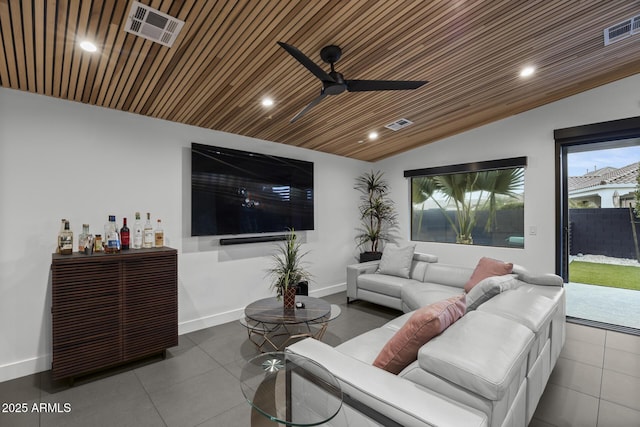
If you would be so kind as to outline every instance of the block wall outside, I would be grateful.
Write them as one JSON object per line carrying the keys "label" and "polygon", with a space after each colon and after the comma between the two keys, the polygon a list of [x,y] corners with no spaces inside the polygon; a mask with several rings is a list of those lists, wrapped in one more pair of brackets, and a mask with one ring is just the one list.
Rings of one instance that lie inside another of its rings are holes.
{"label": "block wall outside", "polygon": [[[570,233],[570,255],[584,254],[601,255],[618,258],[628,258],[635,259],[636,255],[631,222],[628,208],[596,208],[592,209],[569,209]],[[640,226],[636,223],[634,225],[640,239]]]}

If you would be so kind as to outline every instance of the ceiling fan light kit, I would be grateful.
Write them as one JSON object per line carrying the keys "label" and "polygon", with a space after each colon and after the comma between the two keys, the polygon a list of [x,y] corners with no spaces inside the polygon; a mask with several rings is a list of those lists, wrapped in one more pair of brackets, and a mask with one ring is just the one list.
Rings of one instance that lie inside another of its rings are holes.
{"label": "ceiling fan light kit", "polygon": [[412,90],[418,88],[429,82],[425,81],[376,80],[346,80],[343,75],[335,70],[334,64],[341,58],[342,52],[341,47],[334,45],[325,46],[321,49],[320,54],[322,60],[330,65],[330,73],[325,71],[294,46],[282,42],[278,42],[279,45],[319,79],[322,83],[322,88],[319,96],[314,99],[296,115],[291,119],[291,123],[295,122],[323,100],[327,95],[339,95],[346,91],[351,92],[398,90]]}

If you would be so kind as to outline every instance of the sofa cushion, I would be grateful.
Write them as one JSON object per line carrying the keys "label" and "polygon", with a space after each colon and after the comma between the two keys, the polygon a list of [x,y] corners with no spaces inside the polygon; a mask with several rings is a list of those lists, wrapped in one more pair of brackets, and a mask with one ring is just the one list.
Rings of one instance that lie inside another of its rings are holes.
{"label": "sofa cushion", "polygon": [[379,265],[378,273],[407,278],[411,277],[410,276],[415,245],[400,246],[392,244],[389,244],[385,246]]}
{"label": "sofa cushion", "polygon": [[525,268],[519,265],[514,264],[513,269],[513,273],[517,274],[519,279],[524,282],[531,284],[543,286],[556,286],[563,287],[563,278],[555,274],[545,274],[537,275],[532,273]]}
{"label": "sofa cushion", "polygon": [[486,257],[482,257],[479,261],[470,278],[464,286],[464,290],[468,293],[474,286],[484,279],[493,276],[499,276],[509,274],[512,272],[513,264]]}
{"label": "sofa cushion", "polygon": [[468,313],[443,333],[419,349],[418,359],[420,367],[428,372],[493,401],[500,400],[518,375],[526,374],[526,358],[534,337],[533,332],[521,324],[497,315],[476,310]]}
{"label": "sofa cushion", "polygon": [[416,310],[408,320],[393,336],[384,346],[375,360],[373,365],[393,373],[397,374],[417,358],[418,349],[431,339],[440,334],[458,319],[465,314],[465,295],[461,294]]}
{"label": "sofa cushion", "polygon": [[461,291],[471,276],[473,269],[471,268],[454,265],[436,263],[428,265],[423,282],[437,283],[443,285],[460,288]]}
{"label": "sofa cushion", "polygon": [[492,276],[484,279],[474,286],[467,294],[467,311],[475,310],[479,306],[495,296],[507,290],[514,289],[518,287],[521,283],[517,279],[510,275],[505,275],[503,276]]}
{"label": "sofa cushion", "polygon": [[412,282],[404,285],[401,290],[401,296],[403,307],[403,312],[412,311],[420,308],[454,296],[459,295],[464,291],[460,288],[432,283]]}
{"label": "sofa cushion", "polygon": [[482,306],[478,310],[489,312],[515,321],[529,328],[532,332],[537,333],[542,329],[543,325],[547,324],[556,311],[556,305],[552,299],[540,295],[528,294],[521,292],[505,292]]}
{"label": "sofa cushion", "polygon": [[383,294],[400,299],[402,287],[408,283],[417,282],[412,279],[408,279],[399,277],[376,273],[372,274],[364,274],[359,276],[358,281],[358,287],[361,289]]}
{"label": "sofa cushion", "polygon": [[387,342],[392,338],[396,331],[390,328],[383,327],[370,330],[351,339],[335,347],[337,350],[354,358],[371,365]]}

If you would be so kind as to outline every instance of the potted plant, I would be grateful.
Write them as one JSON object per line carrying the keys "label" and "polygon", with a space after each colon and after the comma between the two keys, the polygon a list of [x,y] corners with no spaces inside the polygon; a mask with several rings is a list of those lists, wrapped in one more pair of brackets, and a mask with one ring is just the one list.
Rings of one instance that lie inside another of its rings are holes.
{"label": "potted plant", "polygon": [[354,188],[361,193],[359,207],[361,227],[357,229],[358,233],[356,237],[359,247],[363,249],[360,255],[360,262],[363,262],[380,259],[382,254],[382,242],[389,240],[391,231],[397,224],[397,216],[394,204],[388,195],[389,187],[381,171],[371,171],[363,174],[357,178]]}
{"label": "potted plant", "polygon": [[301,243],[297,241],[297,237],[293,229],[290,229],[283,243],[278,246],[278,250],[273,256],[273,266],[267,271],[272,280],[271,284],[271,288],[276,290],[278,298],[284,298],[284,309],[291,309],[295,307],[295,298],[297,285],[301,282],[310,279],[310,273],[304,268],[302,259],[308,252],[301,252]]}

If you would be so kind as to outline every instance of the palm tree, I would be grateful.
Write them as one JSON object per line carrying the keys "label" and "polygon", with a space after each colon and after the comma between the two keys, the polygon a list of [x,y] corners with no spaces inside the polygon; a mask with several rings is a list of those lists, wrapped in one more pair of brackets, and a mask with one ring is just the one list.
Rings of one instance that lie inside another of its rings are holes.
{"label": "palm tree", "polygon": [[[437,184],[433,178],[434,177],[416,177],[412,179],[412,203],[415,205],[421,204],[430,198],[437,189]],[[413,218],[414,222],[412,229],[416,231],[416,235],[421,234],[422,222],[424,213],[424,209],[421,207],[418,219]]]}
{"label": "palm tree", "polygon": [[[525,171],[521,168],[509,169],[474,172],[414,178],[412,185],[412,199],[414,203],[421,203],[430,198],[436,203],[456,234],[456,243],[469,244],[473,243],[472,231],[477,222],[476,215],[477,211],[484,208],[488,208],[489,214],[485,228],[488,232],[495,227],[498,201],[496,196],[501,195],[512,197],[517,197],[516,190],[522,186]],[[456,215],[453,219],[433,195],[437,190],[446,197],[446,202],[454,204],[456,209]],[[420,229],[422,214],[420,214],[418,230]]]}
{"label": "palm tree", "polygon": [[517,197],[516,191],[522,186],[524,177],[524,168],[511,168],[509,169],[503,169],[479,172],[480,177],[478,181],[478,188],[489,193],[488,202],[489,213],[485,229],[487,231],[491,231],[495,229],[496,222],[497,204],[496,195],[503,195],[514,198]]}
{"label": "palm tree", "polygon": [[440,175],[435,177],[438,186],[438,190],[444,194],[448,203],[453,202],[456,208],[456,219],[457,225],[447,214],[443,207],[438,204],[448,220],[456,234],[456,243],[467,244],[473,244],[472,231],[476,223],[476,212],[482,197],[482,192],[474,204],[473,199],[473,192],[477,190],[476,183],[478,179],[478,173],[474,172],[459,174]]}

